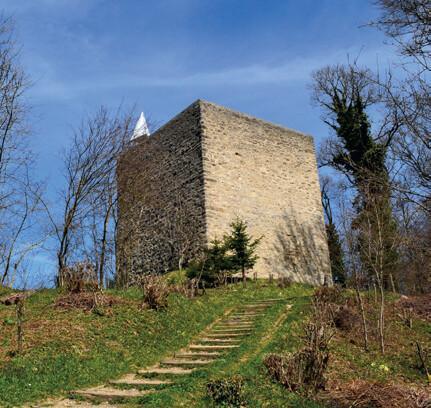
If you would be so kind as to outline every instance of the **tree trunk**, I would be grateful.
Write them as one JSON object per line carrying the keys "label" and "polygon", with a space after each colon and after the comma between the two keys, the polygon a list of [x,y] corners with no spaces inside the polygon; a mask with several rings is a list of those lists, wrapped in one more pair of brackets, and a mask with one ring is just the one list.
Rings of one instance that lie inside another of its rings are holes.
{"label": "tree trunk", "polygon": [[61,252],[61,248],[57,255],[58,265],[58,266],[57,286],[61,289],[64,285],[64,281],[63,277],[64,271],[64,266],[65,266],[63,254],[62,256]]}
{"label": "tree trunk", "polygon": [[23,331],[24,313],[24,300],[20,299],[19,299],[16,304],[17,329],[17,350],[18,354],[22,354],[23,348],[23,341],[24,335]]}
{"label": "tree trunk", "polygon": [[396,290],[394,281],[392,273],[389,274],[390,278],[391,286],[393,294],[394,293],[396,293]]}
{"label": "tree trunk", "polygon": [[363,302],[358,286],[356,285],[355,289],[358,300],[359,305],[361,314],[364,340],[364,350],[368,352],[368,332],[364,307]]}
{"label": "tree trunk", "polygon": [[246,277],[245,268],[246,267],[242,266],[242,275],[243,285],[245,288],[246,284]]}
{"label": "tree trunk", "polygon": [[379,331],[380,349],[382,354],[386,353],[385,352],[384,335],[384,291],[383,282],[381,282],[380,287],[380,291],[381,301],[380,306],[379,327]]}
{"label": "tree trunk", "polygon": [[106,253],[107,233],[108,225],[111,212],[111,204],[110,204],[104,218],[103,232],[101,244],[100,262],[99,269],[99,281],[101,290],[104,286],[105,271],[104,270]]}

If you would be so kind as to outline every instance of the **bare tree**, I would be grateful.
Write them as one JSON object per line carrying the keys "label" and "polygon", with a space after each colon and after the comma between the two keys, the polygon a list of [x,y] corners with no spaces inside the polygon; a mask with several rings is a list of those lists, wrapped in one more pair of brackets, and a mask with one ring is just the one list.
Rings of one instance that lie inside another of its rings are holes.
{"label": "bare tree", "polygon": [[41,186],[34,182],[33,183],[28,176],[22,182],[17,190],[17,200],[14,206],[9,209],[8,215],[10,221],[5,221],[5,225],[11,226],[6,230],[1,231],[0,256],[0,265],[2,265],[3,270],[0,281],[1,285],[7,285],[12,286],[15,281],[16,275],[21,265],[28,255],[43,244],[47,236],[36,228],[39,221],[36,216],[42,212],[42,195],[43,191]]}
{"label": "bare tree", "polygon": [[396,202],[395,208],[398,220],[399,232],[402,237],[400,248],[400,268],[404,271],[400,282],[401,288],[404,293],[426,293],[430,291],[431,287],[431,217],[429,213],[422,210],[422,208],[400,197]]}
{"label": "bare tree", "polygon": [[126,144],[130,140],[132,114],[121,114],[119,109],[115,115],[111,116],[107,109],[102,106],[94,116],[85,120],[75,132],[71,144],[64,154],[65,176],[65,188],[62,194],[63,210],[61,221],[57,222],[53,214],[49,213],[57,240],[58,285],[62,286],[64,282],[62,272],[70,263],[78,260],[90,249],[94,254],[101,286],[103,283],[108,241],[108,233],[113,217],[113,209],[116,203],[116,159]]}
{"label": "bare tree", "polygon": [[401,234],[394,234],[387,222],[385,210],[379,203],[379,199],[373,191],[369,196],[367,209],[363,212],[360,220],[361,224],[361,232],[359,248],[360,254],[362,259],[366,259],[367,268],[371,268],[379,290],[380,302],[378,324],[378,329],[380,344],[380,349],[383,354],[385,351],[385,341],[384,337],[385,323],[384,311],[385,311],[385,286],[386,271],[389,266],[392,270],[396,270],[399,262],[399,258],[394,259],[392,264],[388,265],[386,255],[388,251],[398,250],[401,243]]}
{"label": "bare tree", "polygon": [[429,0],[378,0],[374,3],[381,9],[381,14],[379,18],[371,24],[381,30],[397,44],[402,54],[413,58],[424,70],[430,70],[431,44],[431,4]]}
{"label": "bare tree", "polygon": [[0,273],[0,285],[13,284],[16,274],[26,257],[43,242],[42,236],[38,236],[35,225],[35,215],[39,212],[42,189],[40,185],[32,180],[30,176],[30,167],[32,163],[32,154],[28,147],[28,139],[29,131],[26,124],[26,117],[29,109],[25,101],[25,93],[30,84],[28,79],[20,65],[18,47],[14,38],[14,21],[10,18],[1,15],[0,20],[0,221],[0,265],[2,269]]}
{"label": "bare tree", "polygon": [[369,282],[369,276],[362,269],[360,256],[358,252],[358,247],[359,235],[358,231],[351,227],[356,215],[353,208],[349,207],[346,198],[346,186],[341,183],[338,186],[336,195],[338,198],[336,203],[339,211],[339,226],[343,244],[345,267],[350,277],[350,281],[355,290],[359,310],[361,318],[364,346],[364,350],[368,351],[369,346],[368,331],[368,326],[365,312],[364,301],[361,292],[361,290],[367,287]]}
{"label": "bare tree", "polygon": [[397,44],[402,55],[407,57],[402,66],[404,70],[401,80],[395,81],[389,75],[389,80],[379,81],[378,85],[385,100],[387,111],[392,113],[393,122],[398,121],[398,129],[395,142],[392,146],[392,152],[402,166],[397,178],[397,182],[394,186],[404,198],[419,206],[426,211],[430,210],[427,204],[431,197],[431,87],[429,82],[431,70],[431,4],[429,0],[379,0],[375,2],[381,11],[380,17],[371,24],[382,31]]}

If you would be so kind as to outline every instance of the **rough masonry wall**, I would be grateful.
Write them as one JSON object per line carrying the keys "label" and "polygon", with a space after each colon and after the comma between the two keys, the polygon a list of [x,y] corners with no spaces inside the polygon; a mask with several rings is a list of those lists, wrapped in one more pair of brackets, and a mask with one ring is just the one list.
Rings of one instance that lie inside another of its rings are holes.
{"label": "rough masonry wall", "polygon": [[310,137],[207,102],[201,102],[203,138],[203,151],[207,228],[207,241],[220,236],[229,231],[229,225],[236,216],[246,220],[251,234],[255,237],[263,236],[258,252],[260,258],[255,268],[259,275],[267,277],[269,273],[288,276],[297,281],[319,284],[323,284],[325,274],[330,274],[329,259],[321,203],[316,161],[313,141]]}
{"label": "rough masonry wall", "polygon": [[119,207],[119,222],[117,260],[117,270],[124,281],[131,274],[146,272],[161,272],[178,267],[178,261],[182,251],[191,256],[205,243],[205,215],[199,104],[194,104],[178,115],[149,137],[142,136],[123,154],[117,170],[120,196]]}

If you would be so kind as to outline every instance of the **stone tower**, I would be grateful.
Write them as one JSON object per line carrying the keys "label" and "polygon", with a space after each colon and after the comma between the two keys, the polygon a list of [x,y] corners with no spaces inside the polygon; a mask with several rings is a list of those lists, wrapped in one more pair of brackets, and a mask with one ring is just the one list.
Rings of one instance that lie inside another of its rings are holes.
{"label": "stone tower", "polygon": [[229,224],[238,216],[248,223],[250,233],[255,237],[263,236],[258,252],[259,258],[254,270],[262,277],[282,275],[297,281],[321,285],[330,271],[313,139],[309,136],[199,99],[150,136],[144,135],[134,139],[119,161],[117,170],[120,194],[117,263],[119,276],[124,277],[143,272],[160,272],[178,268],[178,263],[189,260],[214,238],[220,238],[230,230]]}

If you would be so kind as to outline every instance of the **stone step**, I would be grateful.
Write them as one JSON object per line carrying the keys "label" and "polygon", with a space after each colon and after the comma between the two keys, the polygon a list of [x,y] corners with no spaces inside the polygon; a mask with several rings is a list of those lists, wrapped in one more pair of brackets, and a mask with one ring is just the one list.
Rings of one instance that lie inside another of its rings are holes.
{"label": "stone step", "polygon": [[181,365],[194,366],[201,366],[209,364],[213,362],[214,360],[191,359],[190,359],[168,359],[161,361],[162,366],[163,365],[172,365],[177,366]]}
{"label": "stone step", "polygon": [[225,318],[228,319],[234,318],[238,319],[240,318],[243,319],[250,319],[250,320],[254,319],[257,315],[245,315],[236,313],[232,313]]}
{"label": "stone step", "polygon": [[242,324],[235,322],[231,323],[225,323],[215,326],[214,325],[214,329],[229,329],[233,328],[242,329],[253,330],[254,328],[254,324]]}
{"label": "stone step", "polygon": [[249,336],[253,331],[249,329],[237,329],[233,327],[231,327],[227,329],[212,329],[211,332],[213,334],[220,335],[224,335],[235,334],[243,336]]}
{"label": "stone step", "polygon": [[267,304],[257,303],[253,304],[247,304],[240,307],[239,309],[266,309],[268,307]]}
{"label": "stone step", "polygon": [[190,351],[191,350],[225,350],[232,349],[240,347],[239,345],[226,345],[228,344],[222,345],[218,345],[198,344],[193,344],[189,346]]}
{"label": "stone step", "polygon": [[118,404],[112,404],[108,401],[94,401],[93,402],[91,398],[87,398],[85,402],[83,399],[79,400],[75,399],[64,398],[60,399],[51,400],[51,399],[41,404],[25,406],[27,408],[39,408],[43,407],[58,408],[93,408],[97,406],[99,408],[118,408]]}
{"label": "stone step", "polygon": [[80,390],[72,392],[72,395],[87,398],[108,400],[124,398],[132,398],[141,397],[155,392],[155,390],[148,390],[126,389],[120,389],[104,386],[96,387],[84,390]]}
{"label": "stone step", "polygon": [[249,316],[255,316],[264,313],[259,310],[236,310],[230,314],[230,316],[234,315]]}
{"label": "stone step", "polygon": [[243,337],[247,335],[246,333],[228,333],[230,332],[223,333],[217,332],[215,333],[210,333],[206,334],[206,337],[209,338],[219,338],[221,339],[226,338],[230,338]]}
{"label": "stone step", "polygon": [[227,343],[225,344],[239,343],[242,341],[238,339],[216,338],[213,338],[203,337],[199,339],[199,342],[208,343]]}
{"label": "stone step", "polygon": [[198,359],[202,357],[211,358],[216,358],[222,355],[222,353],[218,352],[182,352],[180,353],[175,353],[174,358],[198,358]]}
{"label": "stone step", "polygon": [[225,320],[219,322],[215,325],[213,327],[221,326],[223,325],[230,324],[234,324],[240,326],[253,326],[255,323],[256,322],[251,320],[247,321],[242,321],[229,319],[225,319]]}
{"label": "stone step", "polygon": [[230,316],[235,315],[235,316],[250,317],[259,316],[257,315],[261,315],[264,313],[251,313],[247,312],[245,313],[241,312],[237,312],[235,313],[230,315]]}
{"label": "stone step", "polygon": [[227,324],[242,325],[254,325],[255,322],[254,321],[246,320],[248,321],[242,320],[235,319],[237,320],[231,319],[233,320],[228,320],[223,322],[223,324]]}
{"label": "stone step", "polygon": [[264,314],[264,313],[261,312],[256,310],[252,311],[253,310],[237,310],[230,315],[231,316],[235,315],[238,316],[256,316]]}
{"label": "stone step", "polygon": [[242,327],[240,324],[238,328],[237,326],[239,325],[225,325],[227,326],[217,325],[219,326],[215,326],[209,330],[214,331],[220,331],[239,332],[250,332],[253,330],[253,326],[248,326]]}
{"label": "stone step", "polygon": [[274,303],[275,303],[287,300],[283,298],[272,298],[268,299],[261,300],[257,303],[261,304]]}
{"label": "stone step", "polygon": [[156,367],[147,369],[142,369],[138,371],[138,374],[142,375],[151,374],[164,374],[181,375],[185,375],[190,374],[196,370],[194,369],[185,369],[181,367],[176,367],[172,367],[164,368],[160,367]]}
{"label": "stone step", "polygon": [[148,378],[138,378],[135,374],[131,374],[123,377],[117,380],[114,380],[110,381],[110,384],[115,385],[153,385],[151,386],[158,385],[165,385],[172,384],[173,382],[169,380],[152,379]]}

